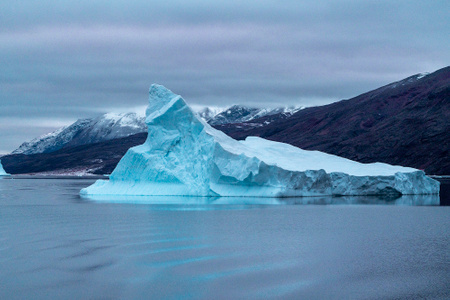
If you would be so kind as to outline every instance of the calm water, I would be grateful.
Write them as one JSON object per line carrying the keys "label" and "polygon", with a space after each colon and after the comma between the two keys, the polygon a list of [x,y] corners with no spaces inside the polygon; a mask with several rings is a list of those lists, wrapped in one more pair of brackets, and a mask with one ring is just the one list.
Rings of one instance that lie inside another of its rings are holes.
{"label": "calm water", "polygon": [[[227,204],[219,199],[221,205],[205,204],[197,199],[198,204],[184,205],[178,204],[166,205],[103,203],[80,199],[77,192],[94,181],[83,179],[2,179],[0,183],[0,299],[40,299],[44,298],[91,299],[261,299],[269,298],[290,299],[360,299],[405,298],[450,299],[450,208],[437,206],[355,205],[285,205],[263,199],[247,205]],[[357,201],[345,198],[337,203],[384,203],[379,200],[361,198]],[[402,202],[388,201],[383,204],[401,204]],[[321,203],[334,202],[322,197]]]}

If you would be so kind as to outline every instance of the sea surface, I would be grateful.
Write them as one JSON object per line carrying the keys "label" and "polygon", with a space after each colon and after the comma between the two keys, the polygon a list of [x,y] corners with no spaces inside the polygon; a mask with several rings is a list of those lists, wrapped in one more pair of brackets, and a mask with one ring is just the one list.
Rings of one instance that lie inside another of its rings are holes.
{"label": "sea surface", "polygon": [[[354,198],[322,198],[305,201],[256,199],[240,205],[237,199],[216,199],[212,200],[190,199],[190,204],[182,204],[186,198],[171,199],[169,204],[162,204],[164,199],[133,201],[141,203],[124,203],[128,199],[113,199],[109,202],[79,198],[80,189],[93,183],[94,179],[49,179],[14,178],[0,180],[0,299],[273,299],[450,299],[450,206],[410,206],[408,201],[387,200],[364,197]],[[318,203],[318,205],[303,205],[299,203]]]}

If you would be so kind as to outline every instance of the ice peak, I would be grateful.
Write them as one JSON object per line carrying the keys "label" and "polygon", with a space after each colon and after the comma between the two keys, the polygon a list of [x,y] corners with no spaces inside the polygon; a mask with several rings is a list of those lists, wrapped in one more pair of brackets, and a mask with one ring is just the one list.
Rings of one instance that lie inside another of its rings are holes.
{"label": "ice peak", "polygon": [[153,96],[159,98],[167,98],[167,95],[174,95],[176,96],[173,92],[162,85],[154,83],[150,86],[149,91],[150,96]]}
{"label": "ice peak", "polygon": [[147,120],[151,120],[157,118],[158,115],[162,115],[166,112],[169,107],[174,105],[178,100],[182,100],[182,105],[186,106],[186,104],[182,98],[163,86],[158,84],[152,84],[149,90],[149,104],[146,110]]}

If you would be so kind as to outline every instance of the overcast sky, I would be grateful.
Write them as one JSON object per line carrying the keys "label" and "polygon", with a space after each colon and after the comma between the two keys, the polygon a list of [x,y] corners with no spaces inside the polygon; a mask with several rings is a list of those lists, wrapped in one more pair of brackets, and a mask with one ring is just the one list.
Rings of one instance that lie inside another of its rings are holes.
{"label": "overcast sky", "polygon": [[450,57],[450,7],[448,0],[438,1],[385,1],[355,0],[335,1],[264,0],[252,1],[131,1],[127,0],[101,1],[90,0],[64,1],[7,0],[0,3],[0,153],[11,152],[23,142],[79,119],[111,111],[124,112],[145,108],[149,85],[154,82],[162,84],[185,98],[188,103],[196,105],[221,106],[244,104],[252,106],[319,105],[353,97],[359,94],[420,72],[430,72],[449,65]]}

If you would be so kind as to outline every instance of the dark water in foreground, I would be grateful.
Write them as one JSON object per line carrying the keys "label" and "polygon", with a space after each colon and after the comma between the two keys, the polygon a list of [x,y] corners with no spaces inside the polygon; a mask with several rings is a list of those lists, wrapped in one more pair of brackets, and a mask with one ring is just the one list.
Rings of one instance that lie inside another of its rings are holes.
{"label": "dark water in foreground", "polygon": [[[262,199],[261,204],[185,205],[178,204],[168,205],[101,203],[80,199],[77,192],[94,181],[82,179],[0,179],[0,299],[217,299],[362,299],[403,298],[450,299],[450,207],[432,206],[354,205],[274,205]],[[373,200],[364,200],[353,203],[369,203]]]}

